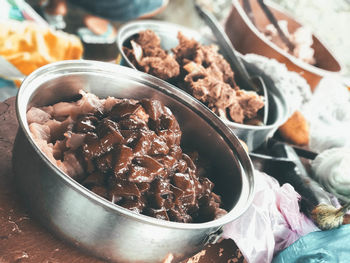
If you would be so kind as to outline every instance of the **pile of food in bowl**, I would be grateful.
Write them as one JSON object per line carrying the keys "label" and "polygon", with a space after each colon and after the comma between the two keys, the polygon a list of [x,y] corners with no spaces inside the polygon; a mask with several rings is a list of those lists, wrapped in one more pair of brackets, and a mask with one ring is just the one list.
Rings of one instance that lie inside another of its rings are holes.
{"label": "pile of food in bowl", "polygon": [[141,71],[148,73],[174,84],[187,92],[206,105],[215,113],[222,118],[232,122],[258,125],[262,125],[261,117],[258,113],[264,106],[264,98],[253,91],[248,91],[239,88],[235,81],[233,72],[230,65],[218,51],[217,45],[204,45],[193,39],[189,39],[179,31],[178,36],[179,44],[169,52],[161,47],[161,40],[153,30],[146,30],[140,32],[123,47],[123,51],[134,66]]}
{"label": "pile of food in bowl", "polygon": [[181,139],[181,130],[175,117],[169,109],[157,100],[144,99],[139,101],[131,99],[119,99],[112,97],[101,99],[90,93],[80,90],[81,97],[78,101],[66,102],[59,102],[53,105],[41,107],[31,107],[26,114],[30,130],[35,142],[51,161],[67,174],[95,193],[109,200],[114,203],[130,210],[160,219],[186,223],[193,222],[204,222],[212,220],[226,214],[225,210],[220,208],[221,198],[212,191],[214,184],[207,178],[206,163],[201,160],[197,152],[193,152],[188,155],[184,153],[180,145]]}

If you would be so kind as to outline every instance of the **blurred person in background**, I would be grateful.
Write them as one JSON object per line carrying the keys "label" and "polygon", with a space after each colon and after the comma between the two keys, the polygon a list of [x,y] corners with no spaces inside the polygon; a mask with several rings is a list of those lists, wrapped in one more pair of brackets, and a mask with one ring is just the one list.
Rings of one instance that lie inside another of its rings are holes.
{"label": "blurred person in background", "polygon": [[79,28],[77,32],[82,39],[86,39],[90,38],[98,41],[96,42],[110,41],[114,41],[116,34],[116,29],[112,26],[111,21],[115,21],[122,22],[138,18],[149,18],[159,13],[164,10],[168,3],[168,0],[40,0],[41,13],[51,26],[57,29],[64,29],[66,26],[65,17],[68,11],[67,2],[79,8],[83,9],[86,13],[83,18],[83,23],[87,27]]}

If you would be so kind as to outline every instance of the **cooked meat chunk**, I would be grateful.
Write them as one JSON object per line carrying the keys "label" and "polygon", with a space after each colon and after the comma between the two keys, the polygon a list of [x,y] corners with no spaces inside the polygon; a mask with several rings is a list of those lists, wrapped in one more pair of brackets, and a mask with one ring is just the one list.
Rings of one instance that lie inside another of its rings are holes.
{"label": "cooked meat chunk", "polygon": [[178,32],[178,38],[179,42],[178,46],[172,49],[173,52],[179,64],[182,65],[186,64],[189,61],[193,61],[196,54],[196,51],[200,45],[198,42],[193,39],[189,39],[184,36],[181,32]]}
{"label": "cooked meat chunk", "polygon": [[178,76],[180,71],[179,66],[175,59],[170,55],[167,55],[167,56],[163,58],[155,57],[145,57],[139,62],[139,66],[143,69],[144,72],[148,73],[164,80],[168,80],[170,79]]}
{"label": "cooked meat chunk", "polygon": [[245,117],[249,119],[253,118],[257,115],[257,111],[264,106],[264,102],[261,99],[255,92],[251,91],[249,91],[239,90],[238,92],[237,90],[237,95],[239,102],[240,105],[244,112]]}
{"label": "cooked meat chunk", "polygon": [[41,109],[35,107],[31,107],[29,111],[27,113],[27,120],[28,124],[30,124],[34,122],[39,124],[43,124],[48,121],[51,117],[51,115],[50,114],[46,112]]}
{"label": "cooked meat chunk", "polygon": [[151,30],[145,30],[147,31],[140,32],[135,40],[136,41],[131,42],[132,49],[124,47],[124,51],[128,54],[130,59],[132,63],[136,65],[138,69],[158,77],[164,80],[169,80],[177,77],[180,73],[180,69],[179,65],[173,56],[169,54],[161,48],[160,38]]}
{"label": "cooked meat chunk", "polygon": [[60,102],[53,105],[53,115],[55,118],[60,117],[65,117],[69,116],[73,119],[75,119],[80,115],[91,113],[102,112],[103,108],[103,101],[99,100],[94,94],[89,93],[85,93],[85,92],[81,90],[80,93],[82,96],[82,98],[76,102]]}

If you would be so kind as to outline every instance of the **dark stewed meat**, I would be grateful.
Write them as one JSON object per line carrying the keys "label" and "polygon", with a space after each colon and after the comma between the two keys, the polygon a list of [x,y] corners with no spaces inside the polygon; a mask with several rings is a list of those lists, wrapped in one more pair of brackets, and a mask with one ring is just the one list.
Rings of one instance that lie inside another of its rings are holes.
{"label": "dark stewed meat", "polygon": [[[133,211],[161,219],[179,222],[198,222],[209,221],[226,213],[220,206],[221,202],[220,197],[212,192],[214,185],[210,180],[203,175],[203,167],[198,166],[198,153],[188,155],[183,152],[180,145],[181,137],[181,131],[178,123],[172,112],[159,101],[144,99],[140,101],[125,99],[108,98],[104,100],[82,92],[84,103],[84,109],[81,113],[75,106],[82,102],[72,102],[73,106],[68,106],[74,110],[72,116],[66,111],[60,111],[59,120],[54,119],[55,113],[50,114],[39,108],[33,108],[28,111],[31,133],[38,145],[49,158],[53,162],[69,175],[92,191],[116,204]],[[86,96],[92,101],[94,105],[87,104]],[[36,112],[40,113],[42,117],[35,117]],[[57,110],[57,103],[52,108]],[[55,121],[55,125],[48,125]],[[53,127],[56,132],[51,131]]]}

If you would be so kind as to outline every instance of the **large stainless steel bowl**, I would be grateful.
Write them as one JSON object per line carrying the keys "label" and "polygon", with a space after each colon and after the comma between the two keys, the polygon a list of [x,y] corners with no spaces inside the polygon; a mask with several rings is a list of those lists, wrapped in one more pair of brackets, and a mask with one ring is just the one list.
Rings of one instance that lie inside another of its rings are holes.
{"label": "large stainless steel bowl", "polygon": [[[225,124],[229,126],[235,133],[238,137],[247,143],[249,150],[252,151],[260,146],[268,137],[272,136],[279,126],[285,122],[289,114],[286,100],[279,90],[275,86],[271,78],[252,64],[244,61],[245,64],[249,73],[253,75],[258,75],[262,77],[267,87],[269,105],[269,109],[267,125],[261,126],[256,126],[236,123],[224,120]],[[214,43],[212,39],[206,37],[196,31],[179,25],[161,21],[144,20],[142,21],[131,22],[126,24],[119,29],[117,37],[118,46],[119,50],[122,55],[121,65],[126,65],[136,69],[136,67],[132,64],[123,51],[122,47],[133,37],[138,33],[147,29],[153,30],[161,39],[162,48],[166,50],[170,50],[178,45],[177,33],[180,31],[189,38],[193,38],[203,44],[210,44]],[[239,80],[238,83],[239,86],[244,89],[244,85],[240,85]],[[232,65],[233,70],[235,70],[234,66]]]}
{"label": "large stainless steel bowl", "polygon": [[[179,260],[198,251],[208,242],[216,241],[222,226],[240,216],[250,204],[253,191],[254,179],[251,161],[233,133],[220,119],[200,103],[182,91],[156,78],[129,68],[101,62],[83,61],[66,61],[53,64],[40,68],[25,79],[18,93],[16,106],[19,128],[14,147],[13,167],[15,174],[15,180],[24,199],[33,214],[50,229],[71,242],[103,258],[118,262],[160,262],[170,252]],[[52,104],[64,100],[68,100],[78,93],[79,88],[93,93],[101,98],[112,96],[120,98],[151,98],[160,100],[171,109],[178,121],[183,132],[182,145],[190,144],[211,161],[215,172],[211,179],[216,185],[214,191],[222,196],[224,205],[228,213],[220,218],[206,223],[190,224],[165,221],[134,213],[102,198],[82,186],[53,165],[33,141],[27,124],[26,111],[32,106],[40,106]]]}

